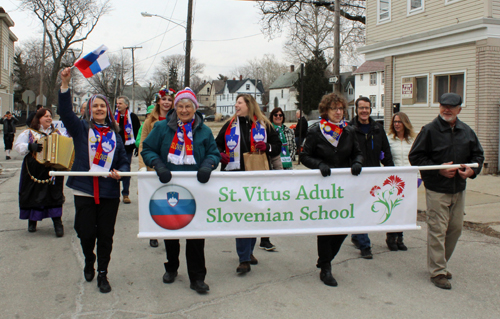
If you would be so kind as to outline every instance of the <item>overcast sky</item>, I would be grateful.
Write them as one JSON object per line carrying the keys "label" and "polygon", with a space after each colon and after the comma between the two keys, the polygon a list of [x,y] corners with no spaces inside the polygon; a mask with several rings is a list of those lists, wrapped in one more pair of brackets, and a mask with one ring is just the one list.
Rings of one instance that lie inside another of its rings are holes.
{"label": "overcast sky", "polygon": [[[281,62],[285,62],[283,52],[284,37],[269,41],[261,32],[259,11],[253,1],[221,0],[194,0],[194,17],[192,31],[192,56],[206,65],[204,75],[215,78],[220,74],[228,75],[236,67],[244,65],[248,60],[261,57],[268,52],[274,54]],[[136,71],[136,78],[140,80],[148,79],[153,73],[154,68],[162,56],[185,53],[183,41],[186,36],[185,29],[158,17],[141,17],[143,11],[164,16],[182,24],[186,21],[188,0],[112,0],[112,11],[103,17],[84,44],[84,55],[104,43],[108,47],[110,52],[117,52],[124,47],[143,46],[135,51]],[[19,39],[16,45],[32,37],[42,37],[41,24],[32,13],[18,10],[19,0],[3,0],[2,6],[16,24],[11,29]],[[130,55],[130,50],[125,51]]]}

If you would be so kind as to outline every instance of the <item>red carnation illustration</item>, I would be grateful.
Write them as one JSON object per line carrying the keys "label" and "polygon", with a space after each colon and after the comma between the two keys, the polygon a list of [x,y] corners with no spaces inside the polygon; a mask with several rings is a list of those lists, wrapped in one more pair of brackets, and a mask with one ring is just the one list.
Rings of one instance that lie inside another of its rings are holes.
{"label": "red carnation illustration", "polygon": [[390,217],[394,208],[400,204],[404,197],[404,195],[402,194],[405,187],[405,182],[399,177],[395,175],[390,175],[383,183],[382,188],[376,185],[372,187],[370,191],[370,195],[374,197],[378,198],[372,205],[371,210],[375,213],[379,212],[379,210],[375,208],[377,204],[381,204],[385,211],[385,219],[379,224],[385,223]]}

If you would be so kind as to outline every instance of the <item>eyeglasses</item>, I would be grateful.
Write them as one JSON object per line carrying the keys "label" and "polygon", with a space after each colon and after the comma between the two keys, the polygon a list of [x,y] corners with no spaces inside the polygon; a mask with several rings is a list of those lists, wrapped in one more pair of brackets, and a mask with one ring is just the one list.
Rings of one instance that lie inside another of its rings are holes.
{"label": "eyeglasses", "polygon": [[329,108],[329,110],[331,110],[335,112],[341,111],[345,110],[342,108]]}
{"label": "eyeglasses", "polygon": [[277,117],[283,117],[283,114],[275,114],[272,116]]}

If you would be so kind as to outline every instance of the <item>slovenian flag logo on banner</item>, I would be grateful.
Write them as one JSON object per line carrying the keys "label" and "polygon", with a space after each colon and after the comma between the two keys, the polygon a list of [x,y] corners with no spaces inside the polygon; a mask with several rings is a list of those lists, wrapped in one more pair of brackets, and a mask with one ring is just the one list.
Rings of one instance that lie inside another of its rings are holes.
{"label": "slovenian flag logo on banner", "polygon": [[88,54],[82,58],[75,62],[74,66],[78,68],[85,78],[91,77],[96,74],[108,67],[110,64],[109,60],[105,52],[108,48],[104,45],[101,45],[100,47]]}

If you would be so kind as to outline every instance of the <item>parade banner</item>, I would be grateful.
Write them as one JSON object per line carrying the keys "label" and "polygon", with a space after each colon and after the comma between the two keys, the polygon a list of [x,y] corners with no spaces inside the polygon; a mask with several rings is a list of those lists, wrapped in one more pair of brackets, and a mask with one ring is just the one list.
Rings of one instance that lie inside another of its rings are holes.
{"label": "parade banner", "polygon": [[234,172],[213,172],[208,183],[202,184],[197,181],[195,172],[172,172],[173,176],[170,182],[164,185],[160,182],[155,172],[138,172],[139,208],[139,238],[196,238],[219,237],[248,237],[317,234],[338,234],[380,232],[393,232],[420,229],[416,224],[417,214],[417,167],[378,167],[376,168],[364,168],[359,176],[351,175],[350,169],[333,169],[331,176],[323,177],[318,170],[297,170]]}

